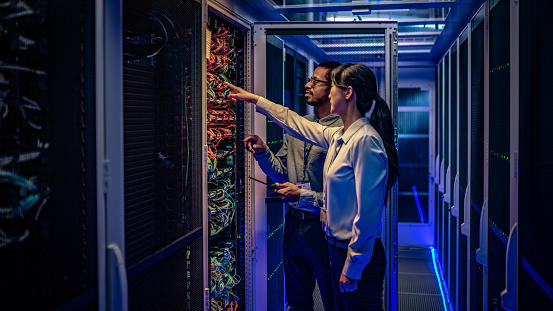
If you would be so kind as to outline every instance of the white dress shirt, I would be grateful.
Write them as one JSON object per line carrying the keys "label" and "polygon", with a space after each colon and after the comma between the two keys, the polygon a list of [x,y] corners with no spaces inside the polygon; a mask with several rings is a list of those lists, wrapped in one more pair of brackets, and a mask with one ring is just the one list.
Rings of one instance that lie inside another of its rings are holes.
{"label": "white dress shirt", "polygon": [[342,240],[350,240],[348,248],[347,257],[342,273],[351,279],[360,279],[363,270],[370,261],[373,251],[375,240],[380,237],[382,229],[381,222],[384,205],[384,200],[388,174],[388,161],[384,145],[378,133],[369,123],[368,118],[364,117],[359,119],[350,126],[344,134],[344,127],[329,127],[309,121],[285,107],[273,103],[262,97],[258,101],[256,110],[268,117],[280,126],[290,135],[328,150],[324,166],[323,189],[324,205],[321,209],[321,219],[323,223],[323,227],[327,235]]}

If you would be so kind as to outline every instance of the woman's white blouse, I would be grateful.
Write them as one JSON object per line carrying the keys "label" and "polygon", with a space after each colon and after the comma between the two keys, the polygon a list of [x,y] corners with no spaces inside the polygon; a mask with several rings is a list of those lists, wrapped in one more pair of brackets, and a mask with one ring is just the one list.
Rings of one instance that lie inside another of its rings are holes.
{"label": "woman's white blouse", "polygon": [[384,145],[378,133],[369,123],[368,117],[361,118],[352,124],[344,134],[344,127],[327,127],[317,123],[309,121],[287,108],[261,97],[257,103],[256,110],[268,117],[284,129],[289,135],[319,146],[328,150],[324,168],[323,188],[324,204],[321,208],[321,219],[323,223],[323,227],[327,235],[342,240],[350,240],[348,248],[347,258],[342,271],[347,277],[354,279],[360,279],[363,270],[370,260],[372,255],[375,240],[380,237],[382,229],[382,215],[384,208],[384,200],[388,174],[388,161]]}

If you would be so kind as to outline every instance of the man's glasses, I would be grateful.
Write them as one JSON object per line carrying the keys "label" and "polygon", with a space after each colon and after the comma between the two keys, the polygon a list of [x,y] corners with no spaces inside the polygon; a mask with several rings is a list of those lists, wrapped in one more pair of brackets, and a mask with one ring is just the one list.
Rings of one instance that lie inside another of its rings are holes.
{"label": "man's glasses", "polygon": [[326,81],[322,80],[312,77],[310,77],[307,81],[308,85],[310,83],[314,86],[318,84],[319,83],[331,85],[331,82]]}

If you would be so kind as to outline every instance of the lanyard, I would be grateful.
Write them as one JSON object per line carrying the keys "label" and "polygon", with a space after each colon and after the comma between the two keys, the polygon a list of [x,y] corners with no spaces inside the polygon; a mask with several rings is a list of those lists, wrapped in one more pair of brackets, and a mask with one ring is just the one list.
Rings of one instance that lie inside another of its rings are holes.
{"label": "lanyard", "polygon": [[[304,142],[304,161],[302,178],[302,182],[307,181],[306,178],[306,172],[308,164],[310,151],[313,146],[311,143],[308,148],[306,142]],[[336,122],[339,118],[336,118],[332,123],[328,124],[329,127]],[[314,122],[321,123],[319,122],[323,119],[318,119]]]}
{"label": "lanyard", "polygon": [[311,149],[313,146],[311,143],[307,148],[307,144],[308,143],[304,142],[304,161],[302,178],[302,182],[307,181],[306,178],[306,171],[309,158],[309,156]]}

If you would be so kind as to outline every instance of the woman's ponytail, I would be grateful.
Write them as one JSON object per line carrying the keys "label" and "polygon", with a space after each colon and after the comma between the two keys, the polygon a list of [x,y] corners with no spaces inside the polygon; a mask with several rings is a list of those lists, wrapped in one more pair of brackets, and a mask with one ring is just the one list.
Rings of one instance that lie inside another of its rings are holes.
{"label": "woman's ponytail", "polygon": [[398,162],[398,153],[394,141],[394,128],[390,110],[387,104],[380,96],[376,95],[374,107],[372,112],[370,115],[370,123],[377,131],[381,137],[388,157],[388,178],[386,192],[386,199],[390,189],[396,181],[399,175]]}

